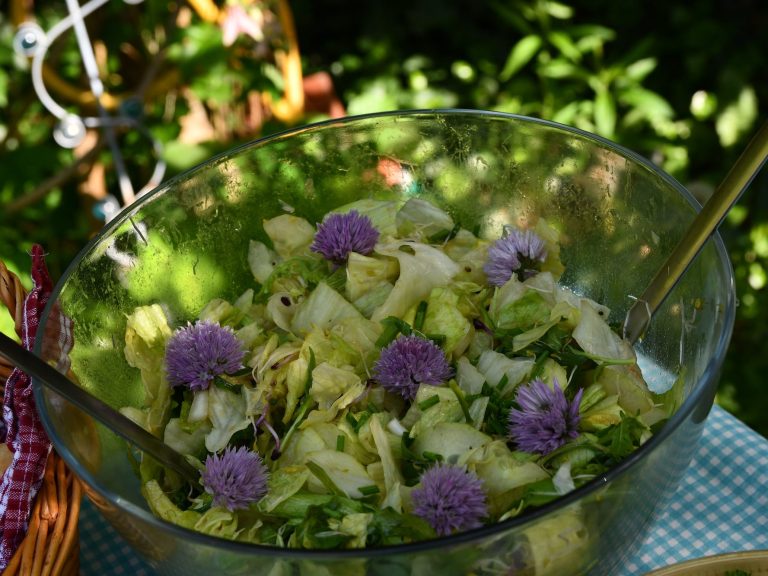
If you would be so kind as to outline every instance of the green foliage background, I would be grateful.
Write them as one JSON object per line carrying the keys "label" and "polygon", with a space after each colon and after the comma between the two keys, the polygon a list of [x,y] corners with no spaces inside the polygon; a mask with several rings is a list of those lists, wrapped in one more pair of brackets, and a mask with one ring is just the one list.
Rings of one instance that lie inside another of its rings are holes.
{"label": "green foliage background", "polygon": [[[550,119],[600,134],[652,159],[704,200],[726,173],[768,112],[768,70],[763,42],[768,4],[760,0],[611,2],[607,0],[491,0],[486,2],[430,0],[389,0],[385,2],[351,2],[343,0],[292,0],[305,74],[328,72],[349,114],[408,108],[455,107],[500,110]],[[137,6],[114,1],[87,22],[92,36],[102,38],[108,49],[106,88],[127,91],[162,48],[164,64],[180,71],[178,83],[165,96],[144,102],[144,123],[164,145],[170,176],[240,142],[287,127],[269,120],[256,133],[239,130],[242,111],[236,106],[251,90],[279,95],[283,82],[275,65],[255,52],[243,37],[230,49],[222,45],[220,28],[195,18],[177,25],[177,4],[149,0]],[[29,205],[18,209],[18,201],[73,162],[72,153],[57,146],[51,138],[54,120],[35,99],[26,62],[11,51],[14,29],[5,12],[0,18],[0,259],[26,277],[29,247],[36,241],[47,247],[52,275],[57,279],[100,224],[92,214],[92,203],[77,191],[77,178],[69,179]],[[768,435],[768,346],[768,173],[759,176],[720,229],[734,264],[739,302],[736,326],[717,401],[764,435]],[[208,112],[224,119],[226,136],[190,144],[179,139],[181,118],[189,111],[187,93],[203,102]],[[83,84],[83,73],[73,37],[62,41],[53,59],[64,79]],[[123,140],[132,173],[144,178],[153,162],[145,141],[128,134]],[[35,16],[45,29],[63,16],[63,2],[35,2]],[[120,48],[129,42],[139,54],[131,62]],[[321,118],[316,115],[305,115],[301,124]],[[10,331],[4,314],[0,329]]]}

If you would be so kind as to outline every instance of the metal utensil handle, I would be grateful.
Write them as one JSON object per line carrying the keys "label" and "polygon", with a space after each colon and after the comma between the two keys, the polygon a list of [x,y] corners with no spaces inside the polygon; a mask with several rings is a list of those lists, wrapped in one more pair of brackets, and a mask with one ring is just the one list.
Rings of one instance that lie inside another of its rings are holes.
{"label": "metal utensil handle", "polygon": [[628,312],[624,324],[624,337],[633,344],[642,337],[650,322],[651,318],[677,283],[709,237],[718,227],[728,212],[751,182],[768,158],[768,122],[766,122],[753,138],[724,179],[696,217],[686,233],[640,297],[635,302]]}
{"label": "metal utensil handle", "polygon": [[194,485],[198,485],[200,481],[200,473],[183,456],[156,437],[110,406],[75,384],[48,364],[4,334],[0,333],[0,356],[5,358],[21,370],[29,374],[73,404],[103,424],[108,428],[138,448],[157,459],[161,463],[179,474]]}

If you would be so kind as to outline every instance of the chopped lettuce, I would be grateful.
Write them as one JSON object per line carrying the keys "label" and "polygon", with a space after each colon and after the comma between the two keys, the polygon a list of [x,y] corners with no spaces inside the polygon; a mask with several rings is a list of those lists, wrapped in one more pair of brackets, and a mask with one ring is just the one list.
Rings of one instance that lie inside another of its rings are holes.
{"label": "chopped lettuce", "polygon": [[430,202],[417,198],[411,198],[397,212],[395,220],[398,236],[402,238],[409,238],[421,241],[429,242],[431,238],[441,235],[447,235],[455,226],[454,221],[450,215]]}
{"label": "chopped lettuce", "polygon": [[205,447],[209,452],[214,453],[224,449],[228,444],[232,436],[237,432],[244,429],[250,425],[250,420],[245,413],[246,406],[241,399],[241,395],[218,387],[214,385],[209,388],[208,409],[208,415],[212,428],[205,438]]}
{"label": "chopped lettuce", "polygon": [[433,288],[447,286],[459,271],[459,266],[440,250],[431,246],[413,242],[398,242],[377,245],[376,252],[383,255],[398,258],[400,274],[393,288],[383,305],[374,312],[372,320],[379,321],[389,316],[403,317],[410,308],[429,296]]}
{"label": "chopped lettuce", "polygon": [[274,218],[263,221],[263,229],[272,242],[275,252],[284,260],[307,252],[314,238],[315,228],[305,219],[289,214],[284,214]]}
{"label": "chopped lettuce", "polygon": [[346,275],[345,292],[348,299],[353,302],[368,294],[383,285],[391,284],[397,278],[399,270],[398,260],[388,257],[369,257],[351,251],[348,258],[346,269]]}
{"label": "chopped lettuce", "polygon": [[366,320],[355,307],[335,290],[329,286],[325,282],[321,282],[303,303],[301,303],[291,323],[291,331],[298,335],[304,335],[314,328],[329,329],[344,319],[355,319],[361,321]]}

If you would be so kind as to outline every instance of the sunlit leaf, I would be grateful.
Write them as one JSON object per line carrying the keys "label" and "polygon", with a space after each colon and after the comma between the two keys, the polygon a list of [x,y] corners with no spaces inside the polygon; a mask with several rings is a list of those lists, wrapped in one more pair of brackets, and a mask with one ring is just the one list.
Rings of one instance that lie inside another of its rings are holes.
{"label": "sunlit leaf", "polygon": [[582,54],[570,36],[564,32],[560,31],[554,31],[549,34],[548,38],[549,42],[557,48],[565,57],[574,62],[578,62],[581,60]]}
{"label": "sunlit leaf", "polygon": [[614,99],[610,92],[606,87],[597,92],[595,100],[595,123],[599,134],[609,138],[614,135],[616,123],[616,108]]}
{"label": "sunlit leaf", "polygon": [[504,67],[500,75],[500,80],[505,81],[509,80],[512,76],[529,62],[539,50],[542,44],[542,40],[540,36],[534,35],[528,35],[519,40],[512,49],[508,57]]}
{"label": "sunlit leaf", "polygon": [[750,131],[757,117],[757,97],[754,89],[750,86],[746,86],[742,90],[737,100],[726,107],[721,114],[717,115],[715,126],[721,145],[726,148],[732,146],[738,142],[740,138]]}

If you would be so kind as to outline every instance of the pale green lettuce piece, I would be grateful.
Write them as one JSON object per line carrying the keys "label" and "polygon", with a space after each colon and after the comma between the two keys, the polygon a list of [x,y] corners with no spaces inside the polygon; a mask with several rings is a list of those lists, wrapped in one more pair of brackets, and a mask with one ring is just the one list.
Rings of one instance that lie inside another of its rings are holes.
{"label": "pale green lettuce piece", "polygon": [[387,257],[371,257],[362,255],[352,251],[347,258],[345,292],[347,298],[352,302],[357,300],[383,284],[390,284],[398,277],[399,267],[397,260]]}
{"label": "pale green lettuce piece", "polygon": [[357,436],[349,425],[345,420],[337,420],[332,422],[319,422],[312,425],[311,430],[317,433],[322,439],[324,443],[324,447],[328,449],[337,449],[337,443],[339,436],[344,436],[344,452],[350,455],[363,464],[367,465],[377,460],[379,455],[375,452],[370,452],[364,448]]}
{"label": "pale green lettuce piece", "polygon": [[587,527],[582,520],[580,511],[576,508],[569,508],[558,516],[535,523],[524,531],[530,547],[530,553],[534,561],[533,565],[534,573],[538,576],[557,576],[573,572],[574,567],[581,567],[585,566],[584,556],[590,545],[590,536]]}
{"label": "pale green lettuce piece", "polygon": [[485,415],[490,399],[488,396],[484,396],[474,400],[469,407],[468,411],[472,421],[472,425],[478,430],[482,428],[484,421]]}
{"label": "pale green lettuce piece", "polygon": [[352,537],[346,544],[346,548],[365,548],[369,525],[373,519],[373,513],[353,513],[345,515],[341,520],[331,518],[328,522],[329,528]]}
{"label": "pale green lettuce piece", "polygon": [[400,472],[399,464],[394,455],[391,446],[392,442],[399,442],[399,438],[395,438],[390,442],[390,434],[387,433],[381,421],[383,414],[375,414],[370,419],[370,425],[372,436],[378,452],[383,469],[385,492],[384,497],[386,498],[390,491],[394,490],[399,494],[399,485],[403,484],[404,480]]}
{"label": "pale green lettuce piece", "polygon": [[580,428],[586,431],[599,431],[609,427],[620,423],[622,418],[623,410],[619,405],[617,394],[605,397],[581,413]]}
{"label": "pale green lettuce piece", "polygon": [[634,349],[614,331],[610,327],[602,316],[589,304],[582,301],[580,309],[580,320],[572,334],[573,338],[585,352],[594,358],[604,359],[610,361],[635,361]]}
{"label": "pale green lettuce piece", "polygon": [[297,358],[290,363],[287,368],[285,378],[286,393],[284,414],[282,420],[284,424],[288,424],[292,418],[299,401],[305,393],[309,367],[309,354],[304,355],[304,347]]}
{"label": "pale green lettuce piece", "polygon": [[429,428],[425,428],[416,438],[411,449],[419,456],[426,452],[442,455],[445,461],[464,464],[473,451],[486,445],[492,441],[491,437],[483,433],[466,423],[460,422],[441,422]]}
{"label": "pale green lettuce piece", "polygon": [[[324,362],[315,367],[312,373],[312,383],[309,394],[321,410],[328,410],[343,395],[351,390],[360,390],[362,380],[355,373],[349,370],[338,368],[328,363]],[[344,408],[355,398],[347,398],[348,402],[344,405],[338,406],[338,410]]]}
{"label": "pale green lettuce piece", "polygon": [[202,310],[199,315],[199,320],[215,322],[223,326],[228,326],[235,327],[242,321],[250,310],[253,303],[254,291],[248,288],[233,304],[223,299],[217,298],[211,300]]}
{"label": "pale green lettuce piece", "polygon": [[215,453],[223,449],[227,446],[232,435],[250,425],[250,420],[245,413],[246,405],[241,395],[225,390],[214,385],[208,388],[209,396],[208,401],[209,417],[212,427],[211,431],[206,435],[205,442],[206,449],[210,452]]}
{"label": "pale green lettuce piece", "polygon": [[304,465],[309,454],[321,450],[328,448],[322,437],[311,426],[303,429],[299,429],[295,431],[287,447],[284,448],[278,462],[280,468],[292,465]]}
{"label": "pale green lettuce piece", "polygon": [[460,270],[456,277],[456,281],[468,281],[482,286],[488,282],[483,268],[487,261],[490,242],[478,239],[473,233],[461,228],[454,238],[448,241],[443,248],[445,253],[459,265]]}
{"label": "pale green lettuce piece", "polygon": [[170,500],[156,480],[150,480],[142,485],[142,493],[153,513],[163,519],[174,524],[193,530],[195,525],[200,518],[201,514],[191,510],[181,510]]}
{"label": "pale green lettuce piece", "polygon": [[394,287],[392,283],[387,282],[379,285],[351,303],[367,318],[371,318],[375,311],[384,304]]}
{"label": "pale green lettuce piece", "polygon": [[298,335],[304,335],[314,328],[328,329],[345,319],[365,320],[361,313],[347,300],[324,282],[320,282],[317,286],[300,306],[291,323],[291,331]]}
{"label": "pale green lettuce piece", "polygon": [[471,395],[480,393],[487,378],[464,356],[458,359],[456,366],[456,379],[459,386],[466,394]]}
{"label": "pale green lettuce piece", "polygon": [[[448,387],[422,384],[417,391],[414,401],[403,420],[403,425],[410,428],[410,436],[413,438],[430,429],[440,422],[455,422],[465,419],[460,404],[454,392]],[[419,409],[418,405],[434,396],[439,397],[439,402],[423,410]]]}
{"label": "pale green lettuce piece", "polygon": [[288,214],[284,214],[274,218],[263,221],[263,229],[273,243],[274,249],[281,258],[285,260],[293,256],[306,253],[314,239],[315,227],[303,218]]}
{"label": "pale green lettuce piece", "polygon": [[274,323],[279,328],[287,332],[291,332],[293,319],[299,307],[290,293],[281,291],[273,294],[268,298],[265,313],[266,317]]}
{"label": "pale green lettuce piece", "polygon": [[205,442],[206,436],[211,430],[211,426],[207,422],[195,427],[190,431],[185,430],[182,426],[182,421],[178,418],[171,418],[165,428],[163,435],[163,442],[181,454],[194,456],[201,459],[205,454]]}
{"label": "pale green lettuce piece", "polygon": [[[410,242],[396,242],[388,244],[377,245],[376,252],[386,256],[391,256],[398,259],[400,267],[400,273],[395,285],[383,305],[374,312],[371,319],[378,322],[389,316],[402,318],[409,309],[428,297],[434,288],[449,285],[459,271],[459,266],[440,250],[427,245]],[[401,247],[413,252],[413,254],[403,251]]]}
{"label": "pale green lettuce piece", "polygon": [[306,483],[310,475],[309,469],[302,465],[292,465],[290,466],[284,466],[272,471],[268,478],[268,490],[265,496],[259,501],[258,506],[259,510],[269,513],[282,502],[288,499],[301,489]]}
{"label": "pale green lettuce piece", "polygon": [[534,360],[527,358],[510,358],[498,352],[491,350],[486,350],[480,356],[477,365],[477,369],[484,375],[489,385],[496,387],[505,375],[507,378],[507,383],[503,392],[505,394],[512,391],[518,385],[529,378],[530,373],[534,366]]}
{"label": "pale green lettuce piece", "polygon": [[540,293],[526,288],[525,292],[517,299],[498,308],[495,313],[491,312],[491,317],[497,329],[518,329],[526,330],[549,323],[551,308]]}
{"label": "pale green lettuce piece", "polygon": [[[363,494],[359,490],[359,488],[374,484],[363,465],[350,455],[339,451],[326,449],[313,452],[307,455],[307,459],[321,467],[336,486],[350,498],[362,498]],[[308,479],[309,490],[319,493],[326,493],[327,489],[314,475],[310,475]]]}
{"label": "pale green lettuce piece", "polygon": [[504,440],[491,440],[483,445],[481,449],[472,452],[467,460],[468,468],[474,471],[481,480],[488,496],[488,503],[491,514],[497,516],[504,513],[522,494],[522,489],[525,485],[549,478],[549,474],[538,464],[532,461],[525,461],[518,458],[510,451]]}
{"label": "pale green lettuce piece", "polygon": [[354,210],[370,219],[373,225],[380,232],[380,239],[390,237],[396,236],[397,232],[395,221],[398,207],[401,205],[402,201],[390,201],[367,199],[358,200],[340,207],[333,211],[335,213],[345,213]]}
{"label": "pale green lettuce piece", "polygon": [[408,238],[420,241],[426,241],[431,237],[442,232],[447,233],[451,231],[455,224],[453,218],[447,213],[430,202],[417,198],[411,198],[403,205],[397,213],[395,219],[397,234],[400,238]]}
{"label": "pale green lettuce piece", "polygon": [[557,318],[537,325],[513,337],[513,352],[518,352],[522,350],[540,339],[554,326],[560,322]]}
{"label": "pale green lettuce piece", "polygon": [[249,243],[248,258],[248,262],[251,272],[258,283],[263,285],[269,277],[280,260],[277,254],[263,243],[258,241],[251,240]]}
{"label": "pale green lettuce piece", "polygon": [[153,304],[148,306],[138,306],[127,318],[124,354],[129,365],[139,368],[145,391],[144,410],[146,412],[145,429],[159,437],[170,415],[170,405],[171,387],[166,379],[164,362],[165,346],[172,333],[165,314],[159,305]]}
{"label": "pale green lettuce piece", "polygon": [[557,381],[559,387],[563,390],[569,385],[567,370],[551,358],[547,358],[541,367],[541,370],[538,374],[538,378],[545,382],[551,389],[554,389],[554,382]]}
{"label": "pale green lettuce piece", "polygon": [[546,260],[541,264],[540,271],[547,272],[551,273],[556,281],[560,278],[565,269],[560,259],[560,233],[543,218],[540,218],[533,229],[536,234],[544,241],[547,252]]}
{"label": "pale green lettuce piece", "polygon": [[562,463],[552,478],[553,484],[558,494],[562,496],[574,490],[575,488],[575,484],[571,475],[571,471],[572,463],[569,461]]}
{"label": "pale green lettuce piece", "polygon": [[449,356],[457,357],[461,356],[469,344],[471,337],[474,332],[472,325],[459,309],[459,295],[449,288],[437,287],[432,290],[427,301],[427,308],[422,331],[426,334],[439,334],[445,336],[445,341],[442,347]]}
{"label": "pale green lettuce piece", "polygon": [[222,507],[212,507],[205,512],[198,520],[193,527],[195,531],[226,539],[232,540],[236,539],[240,532],[238,528],[238,519],[236,513],[228,510]]}
{"label": "pale green lettuce piece", "polygon": [[637,367],[633,366],[614,365],[601,368],[595,381],[604,389],[607,394],[617,396],[619,405],[631,416],[637,416],[647,413],[655,407],[652,394],[649,390]]}
{"label": "pale green lettuce piece", "polygon": [[187,416],[187,421],[191,423],[198,423],[207,420],[208,416],[208,403],[209,393],[207,389],[194,392],[189,412]]}
{"label": "pale green lettuce piece", "polygon": [[259,342],[264,336],[264,331],[261,321],[255,320],[246,324],[236,331],[235,333],[239,341],[241,341],[243,345],[246,349],[252,349],[258,341]]}

